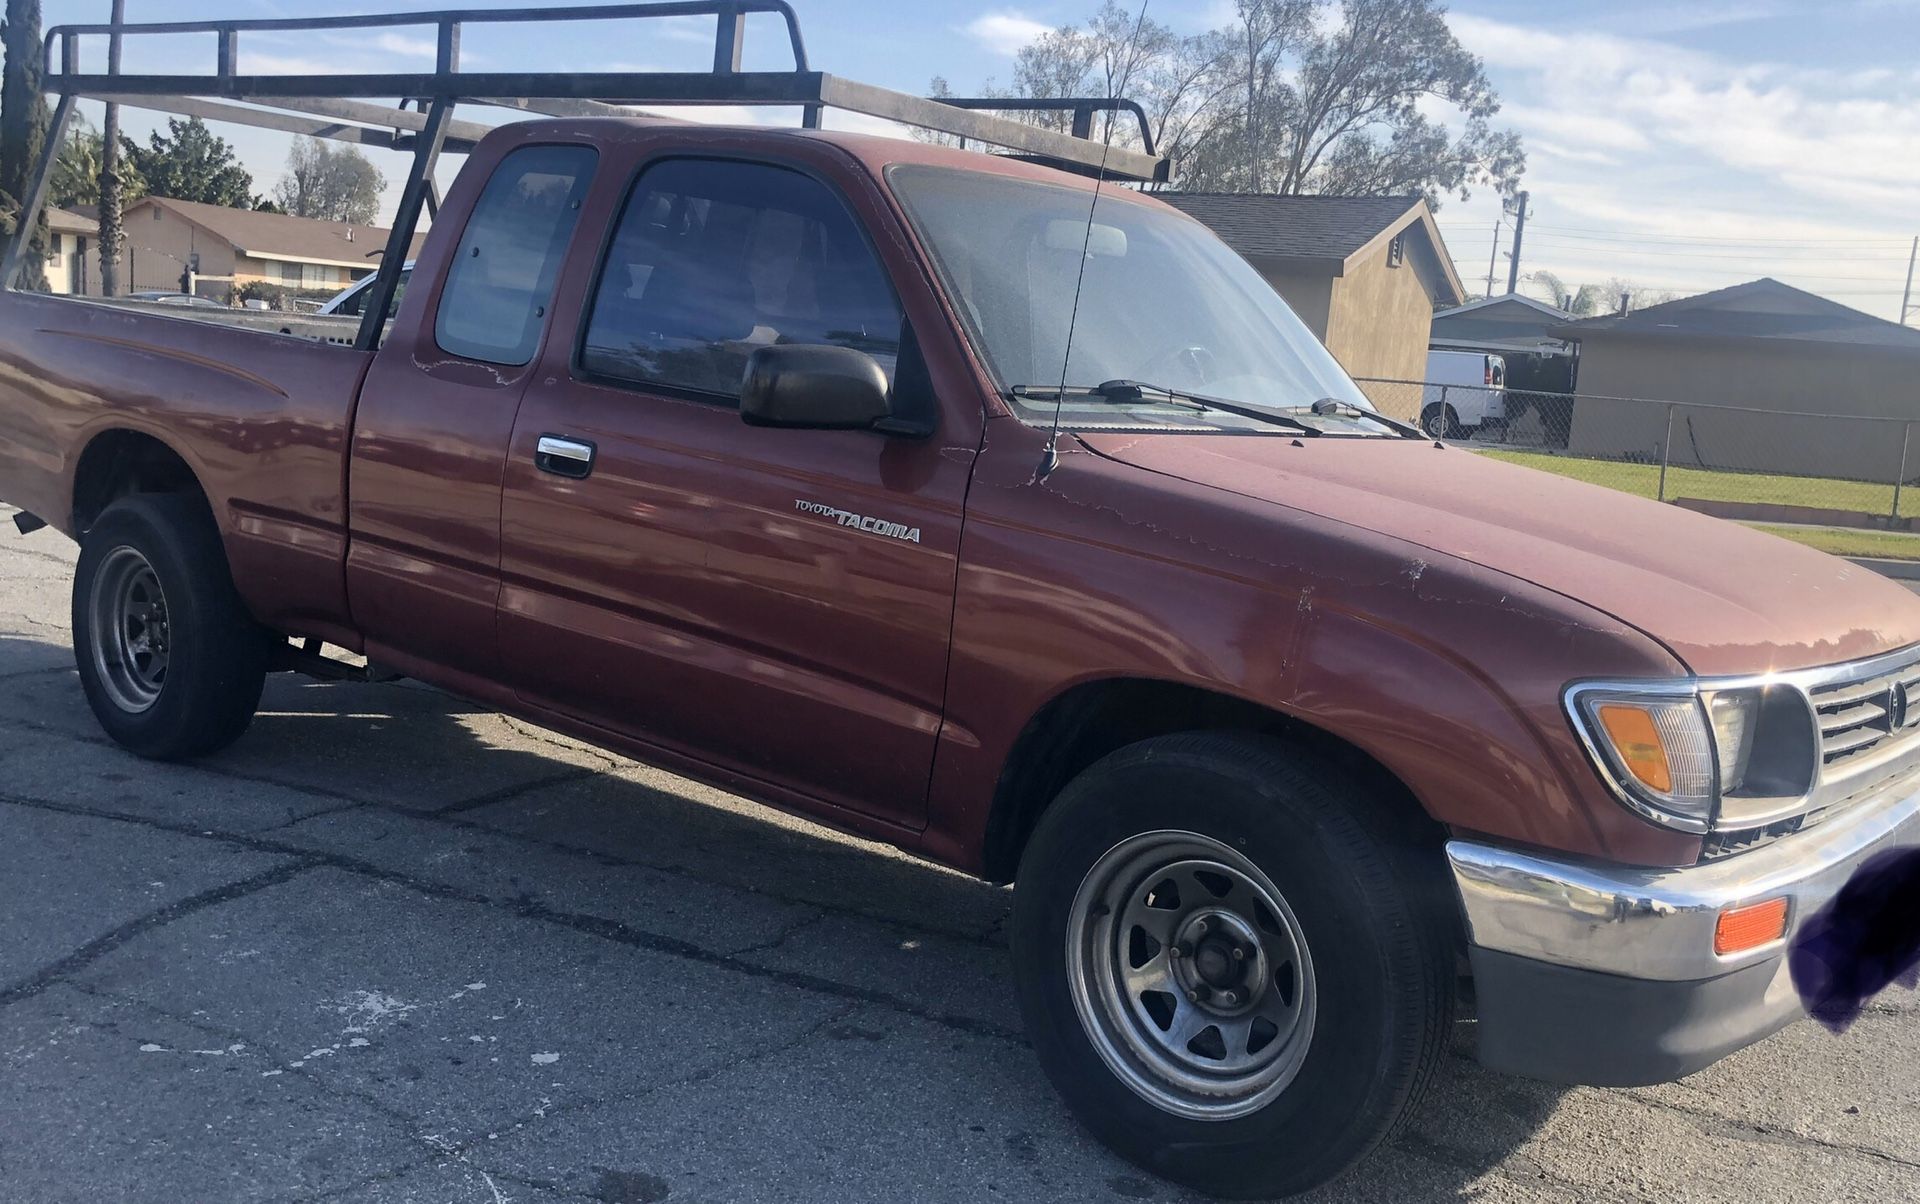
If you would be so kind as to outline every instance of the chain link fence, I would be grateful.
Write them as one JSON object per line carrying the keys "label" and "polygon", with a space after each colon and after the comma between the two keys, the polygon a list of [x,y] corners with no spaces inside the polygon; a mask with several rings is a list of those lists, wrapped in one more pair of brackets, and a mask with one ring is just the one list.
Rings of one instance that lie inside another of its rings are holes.
{"label": "chain link fence", "polygon": [[1920,533],[1920,419],[1792,412],[1677,401],[1544,392],[1430,382],[1360,378],[1358,383],[1384,413],[1418,423],[1429,433],[1507,459],[1725,517],[1747,521]]}

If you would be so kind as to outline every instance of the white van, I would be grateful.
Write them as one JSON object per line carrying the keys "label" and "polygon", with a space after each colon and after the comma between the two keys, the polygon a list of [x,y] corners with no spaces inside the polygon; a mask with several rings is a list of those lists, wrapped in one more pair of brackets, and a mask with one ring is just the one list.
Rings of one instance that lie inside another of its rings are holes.
{"label": "white van", "polygon": [[1433,350],[1428,354],[1420,419],[1421,428],[1433,438],[1465,438],[1491,423],[1498,427],[1506,422],[1505,387],[1506,364],[1501,356],[1476,352]]}

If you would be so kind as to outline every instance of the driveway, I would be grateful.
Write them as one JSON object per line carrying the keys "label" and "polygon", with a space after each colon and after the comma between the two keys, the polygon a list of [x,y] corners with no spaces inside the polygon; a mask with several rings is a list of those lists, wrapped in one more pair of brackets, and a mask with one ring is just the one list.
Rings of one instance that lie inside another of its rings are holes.
{"label": "driveway", "polygon": [[[51,531],[19,538],[0,536],[0,1200],[15,1201],[322,1199],[381,1201],[1169,1201],[1193,1198],[1111,1157],[1074,1126],[1036,1069],[1011,1002],[1004,937],[1010,894],[406,684],[349,687],[272,679],[260,718],[238,746],[194,766],[143,764],[104,741],[71,672],[66,596],[74,549]],[[1403,1134],[1319,1201],[1920,1200],[1920,996],[1896,989],[1840,1039],[1804,1023],[1679,1085],[1632,1091],[1564,1090],[1486,1073],[1471,1060],[1471,1024],[1463,1024],[1444,1077]]]}

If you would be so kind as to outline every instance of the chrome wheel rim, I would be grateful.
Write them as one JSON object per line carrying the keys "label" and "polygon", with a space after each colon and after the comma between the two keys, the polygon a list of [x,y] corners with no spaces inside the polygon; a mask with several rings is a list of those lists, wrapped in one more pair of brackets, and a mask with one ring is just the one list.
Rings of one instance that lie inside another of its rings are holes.
{"label": "chrome wheel rim", "polygon": [[1066,950],[1070,992],[1084,1028],[1106,1065],[1136,1093],[1168,1113],[1201,1120],[1228,1120],[1257,1111],[1287,1088],[1299,1071],[1311,1040],[1317,998],[1312,963],[1297,919],[1279,890],[1249,859],[1218,840],[1188,831],[1155,831],[1130,838],[1102,855],[1082,881],[1070,910]]}
{"label": "chrome wheel rim", "polygon": [[94,577],[89,598],[93,661],[98,681],[118,710],[138,714],[152,708],[165,685],[171,647],[171,635],[166,600],[153,567],[139,551],[122,545],[108,553]]}

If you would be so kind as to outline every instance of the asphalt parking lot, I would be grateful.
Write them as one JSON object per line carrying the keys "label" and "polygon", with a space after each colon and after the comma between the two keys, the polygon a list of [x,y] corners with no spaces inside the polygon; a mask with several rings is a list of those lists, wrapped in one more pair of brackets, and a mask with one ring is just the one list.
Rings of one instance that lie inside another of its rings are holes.
{"label": "asphalt parking lot", "polygon": [[[73,546],[49,530],[18,539],[7,524],[0,549],[0,1200],[745,1201],[1181,1200],[1194,1198],[1111,1157],[1075,1127],[1031,1061],[1012,1002],[1003,936],[1011,895],[404,683],[347,687],[273,678],[259,720],[238,746],[195,766],[154,766],[121,753],[97,732],[72,672],[67,613]],[[1445,1077],[1402,1136],[1317,1201],[1883,1201],[1920,1198],[1920,994],[1895,988],[1842,1038],[1805,1023],[1678,1085],[1632,1091],[1564,1090],[1487,1073],[1471,1060],[1472,1026],[1464,1023]]]}

